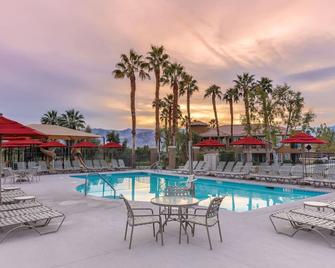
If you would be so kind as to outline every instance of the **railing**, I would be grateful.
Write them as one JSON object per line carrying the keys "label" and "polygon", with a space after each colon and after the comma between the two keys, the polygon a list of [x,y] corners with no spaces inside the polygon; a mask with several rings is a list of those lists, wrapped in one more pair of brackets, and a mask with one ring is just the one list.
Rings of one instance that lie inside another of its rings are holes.
{"label": "railing", "polygon": [[93,172],[91,173],[87,173],[85,180],[85,191],[84,189],[85,196],[87,196],[87,192],[88,180],[90,175],[96,175],[101,179],[112,189],[113,193],[114,199],[116,198],[116,190],[110,182],[101,174],[97,172]]}

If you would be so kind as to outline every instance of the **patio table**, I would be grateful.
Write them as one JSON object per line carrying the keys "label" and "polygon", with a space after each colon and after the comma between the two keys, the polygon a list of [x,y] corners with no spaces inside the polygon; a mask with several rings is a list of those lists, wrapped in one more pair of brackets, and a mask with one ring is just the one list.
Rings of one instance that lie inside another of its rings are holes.
{"label": "patio table", "polygon": [[[193,206],[198,205],[199,201],[197,198],[184,196],[161,196],[159,197],[153,198],[151,199],[151,203],[160,207],[159,212],[161,215],[161,207],[166,207],[168,212],[166,216],[165,220],[162,226],[163,226],[163,230],[168,221],[178,221],[182,224],[183,223],[185,218],[183,214],[183,209],[185,209],[187,215],[188,208],[192,207]],[[178,209],[178,213],[177,214],[173,214],[172,212],[172,208],[176,208]],[[188,235],[186,230],[186,226],[182,225],[183,228],[187,236],[187,241],[188,239]],[[181,242],[181,240],[179,235],[179,245]],[[173,216],[177,216],[177,218],[173,218]]]}

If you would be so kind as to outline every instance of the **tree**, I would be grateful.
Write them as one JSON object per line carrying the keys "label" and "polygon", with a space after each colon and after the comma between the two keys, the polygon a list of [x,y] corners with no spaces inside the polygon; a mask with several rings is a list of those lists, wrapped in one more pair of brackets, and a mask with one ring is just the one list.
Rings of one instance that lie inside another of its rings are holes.
{"label": "tree", "polygon": [[231,141],[233,141],[233,137],[234,117],[234,112],[233,105],[239,101],[240,94],[237,88],[235,87],[231,87],[233,88],[228,88],[224,94],[223,95],[223,100],[227,103],[229,104],[230,112],[230,129]]}
{"label": "tree", "polygon": [[[165,52],[165,50],[163,46],[154,46],[152,45],[150,50],[147,54],[146,60],[148,61],[149,67],[154,73],[155,77],[155,98],[154,102],[159,104],[160,97],[161,70],[165,68],[168,64],[169,55]],[[158,105],[154,105],[155,111],[155,135],[156,147],[158,151],[159,154],[160,151],[160,118],[159,120],[160,112],[160,106]]]}
{"label": "tree", "polygon": [[77,130],[80,129],[84,129],[85,127],[85,121],[84,117],[80,112],[73,109],[71,109],[64,112],[59,118],[59,125],[69,128]]}
{"label": "tree", "polygon": [[302,131],[307,132],[312,132],[313,130],[313,129],[310,124],[313,122],[316,117],[316,116],[312,111],[308,111],[304,113],[303,113],[301,125]]}
{"label": "tree", "polygon": [[216,120],[215,119],[211,119],[209,122],[210,129],[211,128],[216,128]]}
{"label": "tree", "polygon": [[58,112],[55,110],[49,110],[51,111],[47,111],[41,118],[41,122],[42,124],[53,125],[58,125],[59,123],[59,119]]}
{"label": "tree", "polygon": [[237,79],[233,81],[235,84],[235,86],[239,92],[243,97],[244,106],[245,108],[245,112],[246,130],[248,135],[251,135],[251,123],[252,113],[251,109],[252,105],[252,94],[251,94],[254,89],[255,86],[254,75],[249,75],[248,73],[244,73],[241,75],[237,75]]}
{"label": "tree", "polygon": [[170,145],[172,128],[172,121],[173,101],[173,96],[172,94],[168,94],[161,102],[162,109],[160,118],[163,123],[164,121],[165,140],[166,147],[167,147]]}
{"label": "tree", "polygon": [[114,131],[109,132],[106,136],[106,140],[109,142],[113,142],[120,143],[120,140],[119,133],[113,130]]}
{"label": "tree", "polygon": [[135,153],[136,146],[136,109],[135,105],[136,83],[136,74],[138,74],[139,78],[143,80],[146,79],[150,79],[148,72],[149,68],[148,64],[143,60],[141,55],[137,54],[134,50],[130,50],[129,55],[121,54],[120,62],[116,64],[115,70],[113,72],[114,78],[119,79],[128,78],[130,81],[130,106],[132,122],[132,167],[136,167],[135,166],[136,151]]}
{"label": "tree", "polygon": [[84,131],[88,133],[92,133],[92,130],[90,126],[88,125],[87,125],[84,130]]}
{"label": "tree", "polygon": [[173,111],[172,116],[173,120],[172,124],[172,142],[174,146],[176,143],[176,136],[178,125],[178,106],[179,88],[179,84],[182,79],[183,70],[184,70],[183,66],[177,63],[169,63],[164,70],[163,75],[161,79],[161,81],[164,85],[169,84],[173,91]]}
{"label": "tree", "polygon": [[190,104],[191,96],[192,96],[194,92],[199,91],[199,86],[198,88],[197,82],[192,76],[184,72],[182,76],[182,80],[180,83],[180,96],[182,96],[186,94],[187,112],[186,124],[186,128],[188,135],[189,141],[193,140],[192,139],[191,128],[191,117]]}
{"label": "tree", "polygon": [[222,92],[220,87],[214,84],[213,85],[206,89],[204,97],[205,98],[211,97],[212,101],[213,108],[215,119],[215,123],[217,131],[217,135],[218,139],[220,138],[219,125],[217,112],[216,103],[216,99],[222,99]]}

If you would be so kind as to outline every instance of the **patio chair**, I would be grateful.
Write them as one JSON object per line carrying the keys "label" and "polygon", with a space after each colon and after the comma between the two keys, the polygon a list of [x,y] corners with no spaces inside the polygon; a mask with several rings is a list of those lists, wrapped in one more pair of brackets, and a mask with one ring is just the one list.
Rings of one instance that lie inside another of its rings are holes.
{"label": "patio chair", "polygon": [[[319,230],[323,230],[330,231],[332,235],[335,231],[335,223],[334,212],[321,211],[317,211],[309,209],[301,208],[297,208],[297,209],[277,211],[277,212],[271,214],[269,217],[271,223],[278,234],[283,234],[292,237],[298,232],[301,231],[314,232],[318,234],[328,243],[330,247],[335,247],[335,245]],[[293,229],[293,231],[289,232],[280,231],[276,225],[274,220],[280,220],[288,222]]]}
{"label": "patio chair", "polygon": [[16,170],[22,172],[26,171],[27,168],[26,163],[27,162],[16,162],[15,161],[14,166],[16,166]]}
{"label": "patio chair", "polygon": [[37,166],[38,166],[37,162],[33,161],[29,161],[28,164],[28,169],[31,169],[36,167]]}
{"label": "patio chair", "polygon": [[13,183],[15,183],[25,181],[30,181],[30,177],[27,171],[26,171],[22,173],[17,173],[11,168],[4,168],[3,171],[5,179],[4,181],[6,182],[8,178]]}
{"label": "patio chair", "polygon": [[[17,197],[19,197],[26,196],[25,192],[24,192],[21,190],[15,190],[11,191],[5,191],[1,193],[1,204],[9,204],[16,203],[18,202],[14,199]],[[33,199],[35,198],[30,198]]]}
{"label": "patio chair", "polygon": [[[209,227],[214,227],[217,223],[219,232],[220,240],[222,243],[222,237],[219,216],[219,209],[221,204],[224,197],[216,197],[211,200],[211,201],[207,209],[205,208],[196,208],[193,215],[192,214],[188,214],[186,218],[184,219],[186,226],[186,230],[187,228],[188,224],[193,225],[192,230],[192,234],[194,237],[195,227],[196,225],[200,225],[206,227],[210,250],[212,250],[212,245],[209,231]],[[182,222],[180,224],[180,229],[179,236],[181,236],[181,232]],[[206,212],[201,214],[197,214],[199,211]]]}
{"label": "patio chair", "polygon": [[[205,161],[201,168],[198,169],[198,166],[197,168],[194,172],[197,174],[202,175],[207,175],[211,174],[209,172],[209,163],[206,161]],[[199,164],[198,165],[199,167]]]}
{"label": "patio chair", "polygon": [[[0,244],[7,238],[9,234],[19,229],[31,229],[41,235],[57,232],[59,230],[65,219],[65,215],[57,211],[53,210],[48,207],[44,206],[38,206],[34,207],[31,207],[13,210],[0,212],[0,229],[8,229],[0,240]],[[41,231],[41,228],[45,227],[50,224],[52,220],[60,218],[60,222],[55,230]]]}
{"label": "patio chair", "polygon": [[[152,224],[153,230],[153,235],[156,239],[156,243],[158,239],[158,232],[156,235],[155,228],[155,227],[156,222],[159,226],[159,231],[161,238],[161,244],[163,247],[163,236],[162,225],[161,216],[156,214],[154,214],[153,210],[150,208],[133,208],[125,197],[121,194],[119,198],[123,199],[126,206],[127,212],[127,216],[126,227],[125,231],[124,240],[128,239],[127,238],[128,224],[131,228],[131,230],[129,246],[129,250],[131,249],[133,234],[134,227],[143,225],[147,225]],[[150,213],[142,213],[146,211]],[[137,212],[142,212],[139,214],[135,213]]]}

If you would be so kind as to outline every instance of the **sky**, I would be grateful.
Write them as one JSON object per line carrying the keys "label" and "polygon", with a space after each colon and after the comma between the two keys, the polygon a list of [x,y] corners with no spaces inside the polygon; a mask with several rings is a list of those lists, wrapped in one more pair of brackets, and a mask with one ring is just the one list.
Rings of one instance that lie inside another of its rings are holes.
{"label": "sky", "polygon": [[[317,0],[263,0],[246,1],[208,0],[43,0],[0,0],[0,111],[6,116],[24,123],[37,123],[43,113],[53,108],[61,113],[70,108],[75,108],[83,113],[88,124],[92,127],[101,127],[107,129],[123,129],[131,126],[129,102],[129,80],[115,80],[111,74],[122,53],[134,49],[141,54],[146,54],[151,44],[164,45],[172,60],[180,63],[199,81],[200,91],[192,99],[192,118],[209,122],[214,117],[210,100],[203,97],[205,89],[215,83],[224,89],[230,87],[237,74],[244,72],[255,74],[256,79],[266,75],[276,84],[288,83],[293,88],[302,92],[306,102],[306,109],[310,109],[318,115],[315,124],[324,122],[330,125],[335,124],[335,104],[335,1]],[[154,127],[154,118],[152,104],[154,93],[154,80],[148,81],[138,81],[136,94],[138,127]],[[229,123],[229,108],[224,102],[218,104],[219,122]],[[236,124],[243,109],[240,104],[236,109]],[[171,92],[171,88],[163,87],[161,97]],[[185,110],[185,99],[181,98],[181,106]]]}

